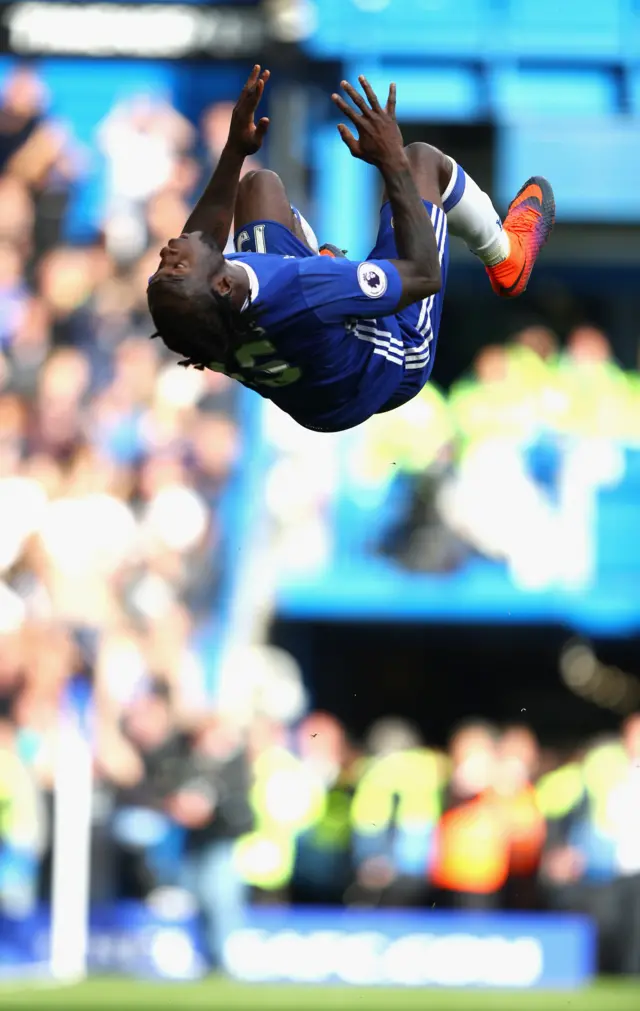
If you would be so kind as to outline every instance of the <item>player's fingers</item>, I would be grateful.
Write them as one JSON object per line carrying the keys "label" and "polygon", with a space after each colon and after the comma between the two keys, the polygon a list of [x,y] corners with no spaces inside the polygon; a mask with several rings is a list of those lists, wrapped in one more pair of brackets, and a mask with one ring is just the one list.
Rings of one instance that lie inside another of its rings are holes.
{"label": "player's fingers", "polygon": [[361,116],[337,94],[332,95],[332,99],[341,112],[346,116],[357,126],[361,120]]}
{"label": "player's fingers", "polygon": [[342,88],[364,115],[365,114],[370,111],[368,106],[361,94],[347,81],[342,81],[341,86]]}
{"label": "player's fingers", "polygon": [[358,154],[359,148],[358,142],[346,125],[342,124],[338,124],[338,131],[343,141],[349,149],[351,153],[355,158]]}
{"label": "player's fingers", "polygon": [[259,76],[260,72],[260,65],[254,65],[253,69],[244,87],[244,91],[250,91],[255,84]]}
{"label": "player's fingers", "polygon": [[364,75],[360,75],[359,80],[372,109],[377,112],[381,112],[382,111],[376,94]]}
{"label": "player's fingers", "polygon": [[254,85],[249,90],[247,97],[248,106],[251,111],[254,112],[258,105],[262,97],[264,90],[266,81],[263,74],[256,81]]}
{"label": "player's fingers", "polygon": [[256,126],[255,137],[257,142],[261,143],[268,130],[270,124],[270,120],[265,117],[260,120]]}
{"label": "player's fingers", "polygon": [[396,83],[391,83],[390,85],[388,98],[386,106],[386,110],[389,115],[395,118],[396,110]]}
{"label": "player's fingers", "polygon": [[261,72],[260,79],[264,82],[262,83],[266,84],[270,78],[272,72],[268,69],[266,69]]}

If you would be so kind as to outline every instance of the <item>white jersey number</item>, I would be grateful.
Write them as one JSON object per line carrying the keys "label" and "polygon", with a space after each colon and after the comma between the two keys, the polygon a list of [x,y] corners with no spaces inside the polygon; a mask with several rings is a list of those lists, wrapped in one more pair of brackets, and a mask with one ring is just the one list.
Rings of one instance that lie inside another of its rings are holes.
{"label": "white jersey number", "polygon": [[[254,359],[277,353],[275,348],[267,339],[243,345],[235,351],[235,357],[241,369],[252,370],[257,369],[260,374],[253,376],[237,373],[227,373],[231,378],[254,385],[273,387],[283,387],[295,382],[301,377],[301,370],[280,359],[273,359],[261,364]],[[253,227],[254,248],[258,254],[267,254],[264,223]],[[241,253],[251,240],[249,232],[245,230],[238,235],[236,242],[236,250]],[[211,363],[208,367],[214,371],[225,372],[224,366],[219,363]]]}
{"label": "white jersey number", "polygon": [[[254,239],[254,244],[256,253],[263,254],[267,253],[265,233],[265,224],[260,224],[253,227]],[[244,230],[237,238],[236,243],[236,251],[240,253],[244,252],[246,247],[250,242],[250,236],[248,231]]]}
{"label": "white jersey number", "polygon": [[289,385],[297,381],[301,375],[301,370],[280,359],[272,359],[263,363],[257,362],[255,358],[260,358],[277,353],[275,348],[268,340],[259,340],[240,346],[234,353],[238,365],[249,372],[256,369],[258,374],[249,376],[245,373],[226,373],[224,363],[211,362],[208,367],[213,371],[225,373],[231,378],[244,383],[275,388]]}

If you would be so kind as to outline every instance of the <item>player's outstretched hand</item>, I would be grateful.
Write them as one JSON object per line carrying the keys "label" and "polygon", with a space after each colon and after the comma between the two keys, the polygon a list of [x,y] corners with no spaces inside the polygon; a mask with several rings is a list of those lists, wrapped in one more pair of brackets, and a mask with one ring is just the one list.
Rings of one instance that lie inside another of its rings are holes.
{"label": "player's outstretched hand", "polygon": [[345,124],[339,124],[338,130],[344,142],[353,156],[379,167],[391,164],[403,157],[404,145],[403,138],[395,118],[396,100],[396,85],[391,83],[386,108],[382,108],[374,91],[365,77],[360,75],[359,80],[368,101],[350,84],[345,81],[341,82],[341,87],[354,103],[355,109],[336,93],[331,96],[336,105],[355,126],[358,133],[357,139]]}
{"label": "player's outstretched hand", "polygon": [[249,77],[233,110],[230,126],[228,144],[238,153],[244,156],[249,156],[254,154],[260,149],[269,126],[269,119],[263,116],[256,125],[254,120],[255,114],[266,84],[270,77],[270,70],[261,70],[260,65],[255,65]]}

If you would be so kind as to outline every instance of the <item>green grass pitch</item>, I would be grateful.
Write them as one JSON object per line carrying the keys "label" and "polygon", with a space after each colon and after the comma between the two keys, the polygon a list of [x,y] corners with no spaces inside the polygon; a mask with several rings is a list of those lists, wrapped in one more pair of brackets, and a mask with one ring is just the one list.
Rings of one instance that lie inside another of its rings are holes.
{"label": "green grass pitch", "polygon": [[107,1009],[121,1011],[138,1008],[151,1010],[169,1008],[181,1011],[204,1008],[220,1011],[640,1011],[640,981],[603,981],[588,989],[576,992],[515,992],[365,989],[356,988],[245,986],[221,979],[211,979],[195,984],[148,984],[119,979],[94,979],[76,986],[18,985],[0,985],[0,1007],[3,1011],[61,1009]]}

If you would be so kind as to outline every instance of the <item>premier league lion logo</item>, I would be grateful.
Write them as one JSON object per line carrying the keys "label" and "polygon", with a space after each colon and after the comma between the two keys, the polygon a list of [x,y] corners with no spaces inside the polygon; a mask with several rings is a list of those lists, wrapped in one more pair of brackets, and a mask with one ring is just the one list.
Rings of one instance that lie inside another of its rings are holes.
{"label": "premier league lion logo", "polygon": [[365,282],[371,289],[375,291],[380,285],[380,278],[377,273],[372,270],[367,272],[362,276]]}
{"label": "premier league lion logo", "polygon": [[387,277],[383,270],[376,264],[367,262],[360,264],[358,270],[358,282],[361,289],[368,297],[373,299],[380,298],[385,292],[387,288]]}

